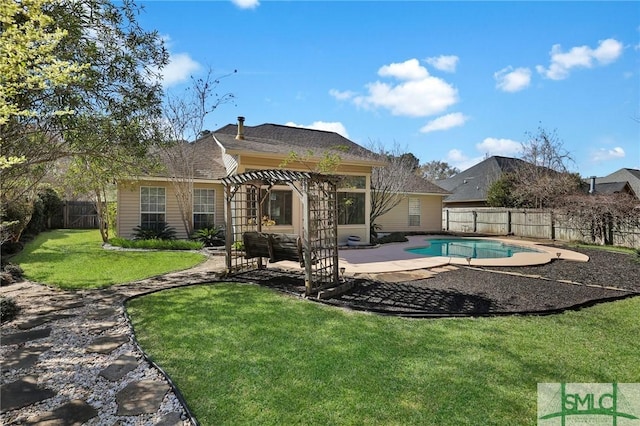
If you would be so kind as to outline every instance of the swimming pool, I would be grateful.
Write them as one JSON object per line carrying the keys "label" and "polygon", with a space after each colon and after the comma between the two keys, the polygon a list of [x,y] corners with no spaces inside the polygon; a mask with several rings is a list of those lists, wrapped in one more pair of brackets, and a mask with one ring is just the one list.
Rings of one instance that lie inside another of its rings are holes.
{"label": "swimming pool", "polygon": [[428,257],[442,256],[463,258],[484,259],[511,257],[516,253],[540,253],[540,251],[535,249],[514,245],[507,244],[496,240],[464,238],[441,238],[439,239],[427,239],[428,245],[423,247],[408,248],[406,251],[412,253],[422,255]]}

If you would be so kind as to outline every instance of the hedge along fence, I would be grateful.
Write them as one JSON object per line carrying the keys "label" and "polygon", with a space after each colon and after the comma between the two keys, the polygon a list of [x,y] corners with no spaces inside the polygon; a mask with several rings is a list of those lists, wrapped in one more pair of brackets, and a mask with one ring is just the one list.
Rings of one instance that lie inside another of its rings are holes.
{"label": "hedge along fence", "polygon": [[[443,231],[502,235],[513,235],[522,237],[566,241],[583,241],[589,243],[595,242],[590,225],[578,226],[552,210],[491,208],[444,208],[443,213]],[[614,245],[632,248],[640,248],[640,227],[615,227],[611,233],[610,238]]]}

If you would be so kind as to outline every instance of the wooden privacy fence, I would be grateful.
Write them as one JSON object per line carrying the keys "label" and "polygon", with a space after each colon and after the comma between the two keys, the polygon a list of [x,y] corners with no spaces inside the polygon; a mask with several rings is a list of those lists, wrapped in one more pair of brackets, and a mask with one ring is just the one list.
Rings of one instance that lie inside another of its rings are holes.
{"label": "wooden privacy fence", "polygon": [[98,216],[94,205],[92,202],[84,201],[65,201],[62,209],[63,225],[62,227],[66,229],[95,229],[99,228]]}
{"label": "wooden privacy fence", "polygon": [[[444,208],[443,213],[443,231],[503,235],[512,235],[530,238],[559,240],[564,241],[581,241],[592,243],[590,225],[577,226],[551,210],[489,208]],[[611,237],[613,245],[634,248],[640,248],[640,227],[622,227],[613,231]]]}

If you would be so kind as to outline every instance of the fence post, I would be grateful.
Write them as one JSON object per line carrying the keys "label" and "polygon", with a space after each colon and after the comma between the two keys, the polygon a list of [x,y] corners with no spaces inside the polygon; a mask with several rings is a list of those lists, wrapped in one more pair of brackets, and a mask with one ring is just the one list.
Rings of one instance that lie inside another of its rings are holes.
{"label": "fence post", "polygon": [[555,226],[555,222],[554,211],[552,210],[550,210],[550,224],[551,230],[550,235],[551,233],[551,239],[553,240],[557,239],[555,237],[556,233]]}
{"label": "fence post", "polygon": [[507,210],[507,235],[511,235],[512,233],[512,219],[511,210]]}
{"label": "fence post", "polygon": [[476,233],[477,231],[477,211],[473,210],[475,211],[472,211],[473,217],[473,232]]}

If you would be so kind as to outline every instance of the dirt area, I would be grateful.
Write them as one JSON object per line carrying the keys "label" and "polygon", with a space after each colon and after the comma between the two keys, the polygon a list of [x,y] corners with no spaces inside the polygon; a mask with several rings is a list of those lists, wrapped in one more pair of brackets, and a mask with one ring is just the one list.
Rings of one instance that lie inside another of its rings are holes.
{"label": "dirt area", "polygon": [[[517,314],[543,314],[554,313],[627,297],[640,296],[640,260],[635,256],[592,249],[570,249],[590,256],[590,262],[554,261],[546,265],[526,267],[493,267],[477,268],[459,267],[455,270],[437,273],[433,277],[401,282],[378,281],[372,277],[365,279],[355,277],[355,286],[350,292],[324,302],[330,304],[356,310],[372,311],[377,313],[418,317],[471,316]],[[266,270],[247,273],[236,277],[289,293],[301,294],[305,291],[301,274]]]}

